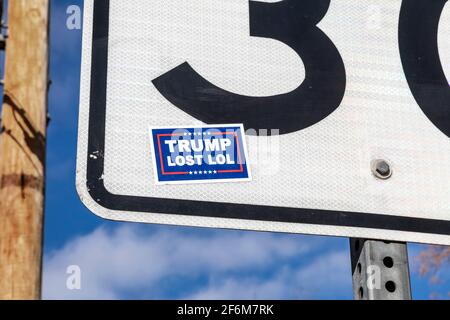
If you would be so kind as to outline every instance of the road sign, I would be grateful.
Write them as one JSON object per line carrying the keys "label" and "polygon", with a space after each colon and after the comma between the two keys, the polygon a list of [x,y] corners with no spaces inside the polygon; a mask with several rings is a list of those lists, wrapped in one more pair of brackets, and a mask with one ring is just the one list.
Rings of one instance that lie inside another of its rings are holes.
{"label": "road sign", "polygon": [[[77,189],[84,204],[98,215],[113,220],[329,235],[429,243],[450,245],[450,59],[446,59],[450,54],[450,8],[446,0],[286,0],[277,2],[240,0],[86,0],[85,4],[77,172]],[[213,171],[237,170],[216,179]],[[213,138],[204,137],[210,130],[221,133]],[[245,161],[236,156],[239,150],[245,155]],[[169,179],[163,172],[174,173]],[[222,143],[224,149],[213,149]]]}

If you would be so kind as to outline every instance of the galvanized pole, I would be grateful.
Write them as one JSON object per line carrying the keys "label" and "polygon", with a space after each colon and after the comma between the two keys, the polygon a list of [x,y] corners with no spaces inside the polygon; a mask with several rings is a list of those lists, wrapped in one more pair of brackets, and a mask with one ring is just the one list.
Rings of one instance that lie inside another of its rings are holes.
{"label": "galvanized pole", "polygon": [[351,238],[350,245],[354,299],[359,300],[411,300],[410,278],[406,243],[401,243],[375,240],[359,239]]}
{"label": "galvanized pole", "polygon": [[42,239],[45,180],[45,156],[47,113],[48,67],[48,38],[49,0],[9,0],[8,5],[8,39],[6,45],[6,60],[0,141],[0,299],[36,299],[40,298],[41,276]]}

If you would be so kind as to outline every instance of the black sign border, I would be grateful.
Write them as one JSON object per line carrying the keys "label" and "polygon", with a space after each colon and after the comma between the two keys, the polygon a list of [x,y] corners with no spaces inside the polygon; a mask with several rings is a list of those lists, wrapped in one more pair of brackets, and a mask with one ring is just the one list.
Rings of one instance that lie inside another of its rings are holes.
{"label": "black sign border", "polygon": [[87,189],[93,200],[103,208],[118,211],[145,212],[152,213],[202,217],[234,219],[292,223],[377,229],[444,235],[450,235],[450,221],[355,212],[334,211],[314,209],[281,207],[185,200],[118,195],[110,193],[106,188],[102,178],[104,170],[105,132],[107,85],[109,16],[110,0],[94,0],[93,30],[91,72],[89,123],[87,165]]}

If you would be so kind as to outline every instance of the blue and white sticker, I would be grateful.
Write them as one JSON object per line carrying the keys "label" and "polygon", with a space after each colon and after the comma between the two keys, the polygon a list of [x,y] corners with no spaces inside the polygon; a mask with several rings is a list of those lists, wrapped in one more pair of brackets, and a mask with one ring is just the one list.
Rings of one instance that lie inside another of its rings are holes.
{"label": "blue and white sticker", "polygon": [[243,125],[216,125],[212,126],[184,127],[173,128],[163,127],[150,127],[153,157],[154,173],[156,184],[171,184],[250,181],[251,177]]}

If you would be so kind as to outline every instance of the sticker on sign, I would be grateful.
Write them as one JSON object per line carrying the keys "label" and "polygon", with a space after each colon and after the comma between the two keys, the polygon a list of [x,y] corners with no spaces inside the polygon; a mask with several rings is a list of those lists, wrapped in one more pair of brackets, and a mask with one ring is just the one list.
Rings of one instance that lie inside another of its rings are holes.
{"label": "sticker on sign", "polygon": [[211,126],[176,128],[150,128],[155,176],[157,184],[204,183],[209,182],[226,182],[247,181],[251,179],[247,161],[248,157],[245,142],[244,129],[242,125],[229,125],[225,126]]}
{"label": "sticker on sign", "polygon": [[286,0],[282,1],[216,0],[122,0],[85,0],[77,169],[77,189],[84,204],[97,215],[108,219],[151,223],[356,237],[450,245],[450,66],[444,58],[450,54],[450,8],[446,0]]}

